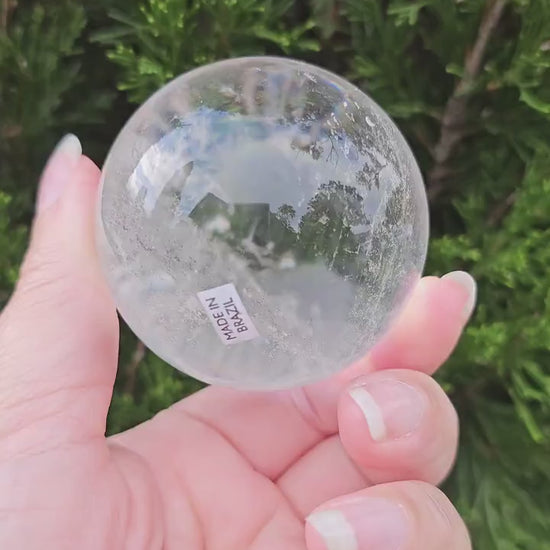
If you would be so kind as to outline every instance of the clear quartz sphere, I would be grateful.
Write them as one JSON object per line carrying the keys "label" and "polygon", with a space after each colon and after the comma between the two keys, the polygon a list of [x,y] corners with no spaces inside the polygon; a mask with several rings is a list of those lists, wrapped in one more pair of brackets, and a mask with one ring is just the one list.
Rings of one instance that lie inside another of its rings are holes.
{"label": "clear quartz sphere", "polygon": [[406,141],[389,117],[368,96],[345,80],[318,67],[283,58],[251,57],[222,61],[187,72],[164,87],[139,108],[118,136],[104,164],[98,220],[98,242],[101,260],[118,309],[129,326],[150,349],[173,366],[205,382],[255,390],[271,390],[306,384],[329,376],[364,355],[374,345],[400,311],[423,270],[428,240],[428,208],[421,174]]}

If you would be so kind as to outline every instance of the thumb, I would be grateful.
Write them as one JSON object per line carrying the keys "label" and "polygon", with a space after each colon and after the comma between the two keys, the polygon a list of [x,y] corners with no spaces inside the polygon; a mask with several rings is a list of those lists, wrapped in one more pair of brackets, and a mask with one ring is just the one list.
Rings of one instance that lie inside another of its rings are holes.
{"label": "thumb", "polygon": [[40,448],[83,440],[103,435],[116,370],[118,339],[117,315],[99,267],[95,249],[95,210],[100,174],[99,169],[87,158],[82,156],[80,142],[74,135],[64,138],[52,155],[41,178],[31,242],[22,267],[20,279],[13,296],[0,317],[0,440],[10,442],[3,449]]}

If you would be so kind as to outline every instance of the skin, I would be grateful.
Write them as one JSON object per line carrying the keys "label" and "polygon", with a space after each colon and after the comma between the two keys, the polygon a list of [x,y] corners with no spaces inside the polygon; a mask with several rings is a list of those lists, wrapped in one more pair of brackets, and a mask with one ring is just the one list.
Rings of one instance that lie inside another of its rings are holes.
{"label": "skin", "polygon": [[[468,290],[451,278],[424,277],[398,322],[368,357],[329,380],[305,388],[264,394],[211,387],[183,400],[138,427],[110,438],[105,438],[106,415],[111,398],[117,364],[118,328],[115,308],[98,266],[94,241],[94,212],[100,173],[96,165],[76,151],[58,150],[51,158],[42,177],[32,239],[14,295],[0,317],[0,548],[56,549],[315,550],[437,550],[465,550],[471,548],[466,528],[453,506],[436,487],[452,468],[457,446],[458,426],[456,414],[441,388],[430,377],[452,352],[470,313]],[[382,438],[369,424],[349,389],[367,388],[376,398],[387,431]],[[324,539],[317,523],[327,510],[341,512],[353,535],[344,546],[339,538]],[[419,397],[415,411],[406,409],[408,394]]]}

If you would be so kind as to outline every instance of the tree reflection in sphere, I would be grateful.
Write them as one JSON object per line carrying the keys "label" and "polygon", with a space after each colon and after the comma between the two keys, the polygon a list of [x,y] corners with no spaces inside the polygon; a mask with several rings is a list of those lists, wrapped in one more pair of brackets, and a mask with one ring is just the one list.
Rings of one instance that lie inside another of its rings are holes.
{"label": "tree reflection in sphere", "polygon": [[287,59],[259,57],[222,61],[191,71],[165,86],[138,109],[117,138],[104,165],[98,221],[98,241],[101,260],[118,309],[130,328],[150,349],[179,370],[210,383],[260,390],[278,389],[316,381],[342,369],[365,354],[374,345],[401,310],[422,272],[428,239],[428,210],[421,175],[408,145],[389,117],[365,94],[339,77],[314,66]]}

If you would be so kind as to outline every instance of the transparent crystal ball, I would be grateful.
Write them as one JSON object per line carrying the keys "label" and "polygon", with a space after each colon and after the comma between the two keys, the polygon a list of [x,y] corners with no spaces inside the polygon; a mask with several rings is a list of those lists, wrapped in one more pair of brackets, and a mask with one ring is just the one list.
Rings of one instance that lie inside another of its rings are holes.
{"label": "transparent crystal ball", "polygon": [[208,383],[258,390],[270,390],[306,384],[327,377],[362,356],[375,344],[404,305],[423,268],[428,240],[428,208],[421,175],[408,145],[390,118],[365,94],[345,80],[317,67],[289,59],[257,57],[227,60],[193,70],[169,83],[137,110],[117,138],[104,165],[98,221],[98,240],[101,260],[119,312],[133,331],[149,348],[174,367]]}

